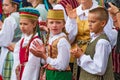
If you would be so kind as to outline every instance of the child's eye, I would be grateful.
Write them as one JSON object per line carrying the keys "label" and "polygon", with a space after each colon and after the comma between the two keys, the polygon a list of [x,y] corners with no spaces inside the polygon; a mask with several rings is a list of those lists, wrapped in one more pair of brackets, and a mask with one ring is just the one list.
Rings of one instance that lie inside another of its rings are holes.
{"label": "child's eye", "polygon": [[22,25],[22,23],[19,24]]}
{"label": "child's eye", "polygon": [[95,21],[91,21],[91,23],[95,23]]}
{"label": "child's eye", "polygon": [[95,21],[87,21],[90,23],[95,23]]}
{"label": "child's eye", "polygon": [[20,23],[20,25],[29,25],[26,23]]}
{"label": "child's eye", "polygon": [[53,24],[53,22],[48,22],[51,24]]}
{"label": "child's eye", "polygon": [[62,23],[58,21],[59,22],[55,22],[58,24]]}

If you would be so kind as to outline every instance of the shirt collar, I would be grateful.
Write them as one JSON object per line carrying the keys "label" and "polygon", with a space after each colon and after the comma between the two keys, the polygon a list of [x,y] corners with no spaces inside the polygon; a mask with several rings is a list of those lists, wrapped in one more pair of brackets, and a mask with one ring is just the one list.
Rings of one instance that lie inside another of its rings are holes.
{"label": "shirt collar", "polygon": [[52,44],[52,42],[60,37],[65,36],[66,36],[66,34],[62,32],[62,33],[55,35],[50,34],[49,40],[49,44]]}
{"label": "shirt collar", "polygon": [[99,36],[104,33],[106,33],[104,31],[98,34],[92,33],[90,33],[91,37],[91,38],[95,38]]}

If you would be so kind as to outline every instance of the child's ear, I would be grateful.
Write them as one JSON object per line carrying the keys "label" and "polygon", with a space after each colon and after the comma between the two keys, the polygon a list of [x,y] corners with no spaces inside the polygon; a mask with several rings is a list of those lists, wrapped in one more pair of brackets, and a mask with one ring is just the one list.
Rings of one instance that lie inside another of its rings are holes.
{"label": "child's ear", "polygon": [[104,27],[105,26],[107,22],[104,20],[105,21],[101,21],[101,26]]}
{"label": "child's ear", "polygon": [[35,28],[37,25],[37,21],[34,21],[33,24]]}

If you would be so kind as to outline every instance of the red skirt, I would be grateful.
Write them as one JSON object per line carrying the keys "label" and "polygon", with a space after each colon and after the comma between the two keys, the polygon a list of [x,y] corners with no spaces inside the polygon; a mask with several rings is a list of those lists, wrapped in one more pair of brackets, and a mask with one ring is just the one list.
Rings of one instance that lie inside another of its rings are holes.
{"label": "red skirt", "polygon": [[0,80],[3,80],[1,74],[0,76]]}

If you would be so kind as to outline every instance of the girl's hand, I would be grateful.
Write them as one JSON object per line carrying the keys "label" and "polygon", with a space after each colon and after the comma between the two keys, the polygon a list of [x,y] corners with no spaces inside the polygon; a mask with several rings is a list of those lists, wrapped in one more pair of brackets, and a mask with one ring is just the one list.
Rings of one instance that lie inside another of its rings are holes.
{"label": "girl's hand", "polygon": [[46,60],[47,56],[46,55],[45,45],[44,44],[40,44],[37,40],[33,42],[33,44],[32,48],[30,48],[31,53],[36,56],[39,57],[40,57]]}
{"label": "girl's hand", "polygon": [[9,51],[13,52],[15,47],[15,43],[10,43],[7,48]]}

